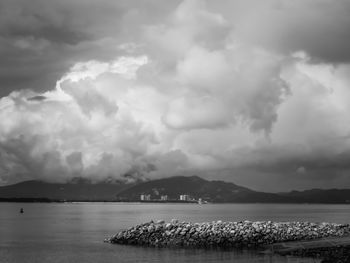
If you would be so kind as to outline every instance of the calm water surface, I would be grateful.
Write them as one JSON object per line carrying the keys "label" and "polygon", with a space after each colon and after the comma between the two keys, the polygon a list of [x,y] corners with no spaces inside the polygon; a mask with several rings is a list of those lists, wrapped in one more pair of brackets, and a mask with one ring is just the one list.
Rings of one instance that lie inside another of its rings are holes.
{"label": "calm water surface", "polygon": [[[301,259],[290,257],[283,257],[260,254],[255,251],[223,250],[147,248],[107,244],[102,242],[105,238],[133,225],[154,219],[163,219],[167,221],[176,218],[182,221],[200,222],[217,220],[230,221],[253,220],[333,222],[342,223],[350,223],[350,205],[320,205],[242,204],[208,204],[204,205],[184,204],[148,204],[126,203],[85,203],[63,204],[40,204],[0,203],[0,262],[18,263],[59,262],[84,262],[88,263],[105,262],[192,262],[318,262],[311,259]],[[24,214],[19,214],[20,207],[24,207]]]}

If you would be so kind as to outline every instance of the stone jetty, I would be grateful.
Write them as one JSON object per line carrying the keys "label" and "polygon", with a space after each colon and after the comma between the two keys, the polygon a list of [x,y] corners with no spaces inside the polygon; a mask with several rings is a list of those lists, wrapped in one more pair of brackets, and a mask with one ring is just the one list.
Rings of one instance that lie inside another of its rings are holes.
{"label": "stone jetty", "polygon": [[137,225],[126,230],[122,231],[104,241],[114,244],[121,244],[160,247],[245,247],[255,247],[280,242],[302,240],[308,240],[327,237],[333,237],[350,235],[350,224],[321,223],[299,222],[280,222],[262,221],[254,222],[250,221],[230,222],[225,222],[219,221],[200,223],[180,222],[174,219],[169,222],[165,222],[161,220],[148,222],[143,224]]}

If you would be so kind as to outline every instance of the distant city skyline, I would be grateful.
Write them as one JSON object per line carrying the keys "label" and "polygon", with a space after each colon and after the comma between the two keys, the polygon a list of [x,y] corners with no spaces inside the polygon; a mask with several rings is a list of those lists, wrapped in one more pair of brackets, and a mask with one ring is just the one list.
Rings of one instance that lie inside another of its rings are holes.
{"label": "distant city skyline", "polygon": [[0,8],[0,186],[32,179],[63,182],[80,177],[94,181],[113,180],[133,181],[137,179],[146,180],[181,175],[198,175],[204,178],[229,181],[261,191],[285,191],[293,189],[328,188],[350,188],[349,172],[350,168],[350,2],[346,0],[266,0],[221,0],[217,1],[191,0],[176,1],[142,0],[95,1],[91,0],[1,0]]}

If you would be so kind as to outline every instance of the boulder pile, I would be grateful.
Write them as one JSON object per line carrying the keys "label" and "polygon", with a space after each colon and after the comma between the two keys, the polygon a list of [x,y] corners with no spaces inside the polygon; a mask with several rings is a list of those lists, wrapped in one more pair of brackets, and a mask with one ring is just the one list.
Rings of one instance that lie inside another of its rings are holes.
{"label": "boulder pile", "polygon": [[279,222],[263,221],[253,222],[249,221],[233,222],[227,222],[217,221],[201,223],[194,223],[182,222],[174,219],[168,223],[161,220],[155,222],[153,221],[135,226],[120,232],[104,241],[115,244],[122,244],[161,247],[253,247],[280,242],[299,240],[307,240],[333,236],[342,236],[350,234],[350,224],[319,223],[301,222]]}

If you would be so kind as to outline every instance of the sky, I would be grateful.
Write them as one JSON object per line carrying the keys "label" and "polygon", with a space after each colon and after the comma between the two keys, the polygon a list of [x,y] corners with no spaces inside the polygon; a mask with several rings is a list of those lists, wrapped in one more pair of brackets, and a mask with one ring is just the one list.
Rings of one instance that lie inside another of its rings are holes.
{"label": "sky", "polygon": [[211,180],[225,180],[257,190],[276,192],[294,189],[327,188],[350,188],[350,0],[219,0],[213,1],[195,0],[173,1],[151,0],[31,0],[0,0],[0,185],[35,179],[57,182],[64,182],[76,177],[83,177],[93,181],[118,180],[126,181],[155,179],[177,175],[198,175]]}

